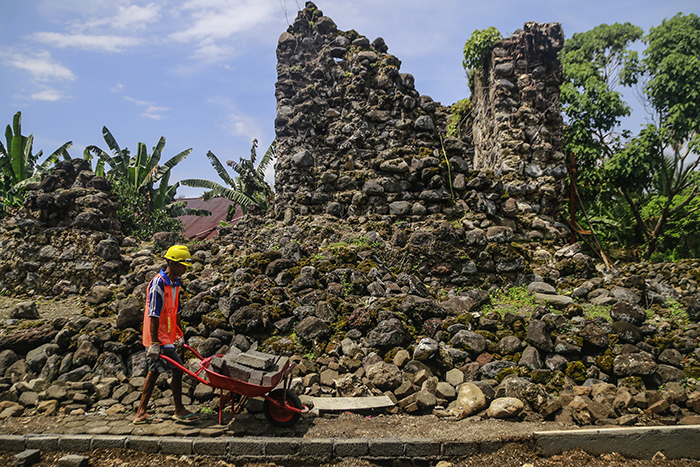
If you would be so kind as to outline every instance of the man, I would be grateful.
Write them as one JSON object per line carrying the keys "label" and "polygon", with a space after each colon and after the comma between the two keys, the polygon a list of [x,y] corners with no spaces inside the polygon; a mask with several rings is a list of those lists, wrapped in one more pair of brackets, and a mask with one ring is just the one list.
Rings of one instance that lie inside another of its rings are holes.
{"label": "man", "polygon": [[181,308],[179,298],[180,278],[191,264],[191,256],[187,246],[176,245],[169,248],[164,257],[167,261],[167,268],[159,272],[150,282],[147,288],[143,328],[143,344],[147,349],[147,355],[150,361],[149,370],[144,383],[142,397],[133,422],[135,424],[159,423],[163,420],[147,414],[147,407],[153,392],[159,373],[167,371],[166,366],[173,371],[171,386],[175,407],[173,418],[178,421],[191,420],[197,417],[182,405],[182,371],[160,358],[161,354],[168,356],[178,363],[183,364],[175,349],[175,343],[184,336],[179,325]]}

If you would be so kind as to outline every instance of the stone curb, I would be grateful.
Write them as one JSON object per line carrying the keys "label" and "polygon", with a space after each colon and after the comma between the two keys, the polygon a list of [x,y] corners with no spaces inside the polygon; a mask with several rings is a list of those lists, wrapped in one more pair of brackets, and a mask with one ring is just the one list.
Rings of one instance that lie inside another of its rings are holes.
{"label": "stone curb", "polygon": [[130,449],[150,453],[220,458],[229,461],[244,461],[305,459],[320,462],[326,462],[346,458],[358,458],[372,460],[410,459],[417,460],[436,460],[461,458],[479,453],[491,453],[511,443],[525,444],[532,449],[534,439],[531,435],[499,438],[482,442],[453,440],[440,442],[429,439],[399,438],[246,438],[225,437],[217,438],[94,435],[27,434],[23,435],[0,435],[0,450],[11,451],[22,451],[28,449],[47,451],[85,452],[97,449]]}
{"label": "stone curb", "polygon": [[700,459],[700,426],[664,426],[656,427],[610,428],[538,432],[534,433],[537,454],[548,456],[556,455],[575,448],[580,448],[592,455],[599,455],[603,453],[616,452],[628,458],[651,459],[657,452],[661,452],[669,459]]}

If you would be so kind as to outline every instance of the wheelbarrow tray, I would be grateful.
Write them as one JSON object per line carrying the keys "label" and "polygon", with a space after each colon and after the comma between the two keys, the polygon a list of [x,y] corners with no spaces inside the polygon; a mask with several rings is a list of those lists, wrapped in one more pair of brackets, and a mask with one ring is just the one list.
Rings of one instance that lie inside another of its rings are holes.
{"label": "wheelbarrow tray", "polygon": [[292,365],[288,360],[285,365],[276,373],[271,377],[269,385],[258,385],[245,381],[241,381],[218,373],[210,369],[211,358],[220,357],[224,355],[217,355],[200,360],[199,366],[205,371],[211,387],[226,390],[248,397],[262,397],[276,387],[283,378]]}
{"label": "wheelbarrow tray", "polygon": [[[289,375],[294,366],[288,359],[284,366],[271,376],[268,374],[270,385],[259,385],[222,375],[210,369],[211,361],[213,357],[223,357],[223,354],[215,355],[205,359],[191,347],[185,344],[185,348],[195,354],[200,359],[198,371],[194,372],[165,355],[160,354],[161,358],[205,385],[220,390],[219,417],[219,423],[222,424],[224,404],[224,391],[229,391],[232,416],[242,410],[246,401],[252,397],[264,397],[264,410],[266,418],[272,423],[278,426],[292,426],[298,419],[301,414],[307,412],[308,408],[301,403],[298,397],[289,387],[291,379]],[[275,389],[285,377],[286,382],[283,389]],[[234,403],[233,393],[241,396],[238,402]],[[207,376],[205,380],[200,375],[203,370]]]}

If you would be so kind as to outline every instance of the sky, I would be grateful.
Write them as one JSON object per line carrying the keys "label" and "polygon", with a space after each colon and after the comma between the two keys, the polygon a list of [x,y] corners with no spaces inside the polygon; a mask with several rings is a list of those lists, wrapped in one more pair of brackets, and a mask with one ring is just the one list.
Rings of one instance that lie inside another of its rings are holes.
{"label": "sky", "polygon": [[[205,155],[210,150],[223,162],[249,156],[252,139],[259,140],[258,155],[262,156],[274,137],[276,62],[275,50],[278,39],[305,4],[298,0],[0,0],[0,126],[10,124],[16,111],[22,111],[22,134],[34,134],[34,153],[43,150],[45,157],[67,141],[72,141],[71,157],[82,157],[85,146],[94,145],[109,150],[101,135],[105,125],[120,145],[134,152],[141,141],[151,150],[162,135],[167,139],[161,162],[191,147],[193,152],[172,171],[170,183],[187,178],[199,178],[222,182]],[[505,37],[529,21],[561,23],[566,37],[604,23],[630,22],[646,30],[681,12],[700,14],[700,0],[596,0],[585,2],[569,0],[318,0],[314,4],[342,30],[354,29],[371,40],[382,36],[392,53],[402,61],[401,72],[414,74],[417,91],[447,106],[469,95],[462,59],[463,45],[474,30],[495,26]],[[627,126],[633,130],[644,122],[643,112],[631,93],[627,99],[636,109]],[[191,197],[201,194],[201,189],[181,187],[177,195]],[[272,163],[266,179],[273,184]]]}

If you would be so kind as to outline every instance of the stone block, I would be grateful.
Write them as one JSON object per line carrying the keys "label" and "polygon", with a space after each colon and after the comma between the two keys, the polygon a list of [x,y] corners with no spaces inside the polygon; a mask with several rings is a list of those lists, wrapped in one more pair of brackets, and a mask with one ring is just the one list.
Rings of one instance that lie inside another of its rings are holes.
{"label": "stone block", "polygon": [[57,465],[60,467],[88,467],[90,464],[90,458],[87,456],[82,456],[74,454],[69,454],[60,458]]}
{"label": "stone block", "polygon": [[21,451],[25,450],[25,440],[24,436],[20,435],[0,435],[0,446],[6,451]]}
{"label": "stone block", "polygon": [[435,459],[440,457],[441,453],[441,445],[430,440],[426,439],[400,439],[404,446],[405,457],[410,458]]}
{"label": "stone block", "polygon": [[369,455],[373,457],[391,458],[404,457],[404,446],[400,439],[378,438],[368,440]]}
{"label": "stone block", "polygon": [[228,459],[233,460],[239,458],[256,458],[263,457],[265,453],[265,443],[263,440],[253,439],[231,439],[227,441],[228,453]]}
{"label": "stone block", "polygon": [[193,453],[193,439],[179,438],[168,437],[166,438],[160,438],[159,445],[160,452],[164,454],[168,454],[180,456],[184,455],[189,456]]}
{"label": "stone block", "polygon": [[357,458],[366,457],[369,452],[369,447],[366,439],[359,438],[354,439],[338,439],[334,440],[334,453],[336,458]]}
{"label": "stone block", "polygon": [[327,462],[332,459],[334,440],[332,439],[304,439],[302,444],[299,446],[298,458],[304,458],[311,459],[322,462]]}
{"label": "stone block", "polygon": [[207,439],[195,438],[193,441],[193,454],[198,456],[217,457],[226,457],[227,451],[228,440],[218,439]]}
{"label": "stone block", "polygon": [[78,434],[74,435],[64,435],[58,438],[58,450],[70,452],[86,452],[91,450],[91,446],[92,436],[88,435],[81,435]]}
{"label": "stone block", "polygon": [[59,435],[43,435],[39,434],[37,435],[25,435],[25,447],[28,449],[38,449],[44,451],[54,451],[58,450],[58,443]]}
{"label": "stone block", "polygon": [[126,445],[127,437],[125,436],[113,436],[106,435],[102,436],[92,436],[91,447],[92,450],[101,449],[124,449]]}
{"label": "stone block", "polygon": [[265,455],[275,457],[294,457],[297,455],[301,441],[296,438],[269,438],[265,445]]}
{"label": "stone block", "polygon": [[14,456],[13,467],[28,467],[40,462],[41,458],[41,451],[37,449],[28,449]]}
{"label": "stone block", "polygon": [[138,451],[151,453],[155,453],[159,452],[159,445],[157,437],[141,436],[132,436],[127,439],[126,446],[127,449],[132,449]]}

